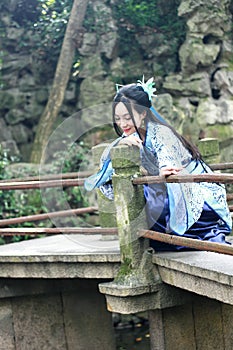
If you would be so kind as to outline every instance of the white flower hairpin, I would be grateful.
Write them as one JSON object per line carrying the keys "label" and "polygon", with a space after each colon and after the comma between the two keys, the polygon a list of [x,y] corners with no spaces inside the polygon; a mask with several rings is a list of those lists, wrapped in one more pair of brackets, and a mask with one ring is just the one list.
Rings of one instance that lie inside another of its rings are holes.
{"label": "white flower hairpin", "polygon": [[154,93],[156,90],[157,89],[153,86],[155,85],[154,79],[153,77],[149,79],[145,82],[144,78],[144,74],[141,82],[139,79],[137,82],[137,86],[141,86],[143,89],[148,95],[150,102],[152,99],[152,97],[156,97],[158,95],[154,95]]}
{"label": "white flower hairpin", "polygon": [[[156,97],[158,95],[154,95],[154,93],[157,89],[153,86],[155,85],[154,79],[153,77],[149,79],[145,82],[144,75],[143,76],[142,81],[138,80],[136,85],[142,87],[144,91],[145,92],[147,93],[150,101],[152,100],[152,97]],[[124,86],[125,85],[117,84],[116,85],[116,91],[118,92],[120,88]]]}

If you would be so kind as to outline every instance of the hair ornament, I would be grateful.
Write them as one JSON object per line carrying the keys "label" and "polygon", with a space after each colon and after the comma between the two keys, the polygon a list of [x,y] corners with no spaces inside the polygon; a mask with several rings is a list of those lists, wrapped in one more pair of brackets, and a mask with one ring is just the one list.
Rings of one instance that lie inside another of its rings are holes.
{"label": "hair ornament", "polygon": [[141,82],[139,79],[137,82],[137,86],[141,86],[143,88],[144,92],[146,92],[148,95],[150,102],[152,99],[152,97],[156,97],[158,95],[154,95],[154,93],[156,90],[157,89],[153,86],[155,85],[154,79],[153,77],[149,79],[145,82],[144,78],[144,74]]}
{"label": "hair ornament", "polygon": [[118,92],[120,88],[124,86],[124,85],[119,84],[115,84],[116,88],[117,93]]}

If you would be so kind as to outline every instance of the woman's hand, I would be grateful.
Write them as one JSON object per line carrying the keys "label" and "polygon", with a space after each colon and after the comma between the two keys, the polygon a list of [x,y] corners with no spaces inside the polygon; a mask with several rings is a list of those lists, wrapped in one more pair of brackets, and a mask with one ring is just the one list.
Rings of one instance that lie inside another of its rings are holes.
{"label": "woman's hand", "polygon": [[118,145],[122,145],[124,144],[130,146],[136,146],[140,148],[142,147],[142,142],[143,142],[139,137],[132,135],[128,135],[130,136],[125,137],[121,140],[120,141],[118,144]]}
{"label": "woman's hand", "polygon": [[171,175],[177,175],[182,169],[183,168],[173,167],[162,167],[160,170],[160,176],[164,176],[165,177]]}

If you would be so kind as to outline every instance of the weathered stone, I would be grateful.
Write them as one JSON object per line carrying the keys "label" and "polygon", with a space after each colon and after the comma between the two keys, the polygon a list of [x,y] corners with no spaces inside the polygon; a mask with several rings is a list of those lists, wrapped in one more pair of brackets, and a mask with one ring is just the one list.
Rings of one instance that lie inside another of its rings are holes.
{"label": "weathered stone", "polygon": [[70,83],[65,93],[65,97],[64,97],[66,102],[71,103],[76,101],[76,96],[77,98],[76,94],[77,90],[76,92],[77,83],[76,85],[73,81],[73,83]]}
{"label": "weathered stone", "polygon": [[[82,109],[88,108],[93,105],[93,101],[99,101],[95,104],[97,105],[109,102],[109,100],[111,100],[114,95],[115,91],[114,90],[114,85],[110,80],[97,78],[97,76],[95,80],[93,77],[87,77],[82,83],[81,85],[82,91],[80,95],[79,102],[79,107]],[[93,119],[91,119],[90,122],[93,126],[94,127]]]}
{"label": "weathered stone", "polygon": [[181,62],[182,70],[185,75],[194,73],[200,68],[211,66],[216,59],[221,50],[220,44],[216,45],[211,44],[205,45],[202,41],[198,41],[194,39],[189,37],[186,41],[181,47],[179,51],[179,55]]}
{"label": "weathered stone", "polygon": [[6,109],[8,110],[14,107],[15,100],[13,95],[6,91],[0,91],[0,109],[3,110],[1,109]]}
{"label": "weathered stone", "polygon": [[2,70],[4,74],[7,74],[9,72],[16,72],[17,76],[20,71],[21,70],[27,68],[25,67],[30,67],[31,63],[30,62],[30,56],[25,54],[19,55],[14,53],[7,57],[4,57],[2,65]]}
{"label": "weathered stone", "polygon": [[229,123],[233,121],[233,101],[222,100],[216,101],[212,99],[208,99],[206,100],[201,102],[198,107],[197,109],[196,116],[198,123],[203,127],[206,125],[213,125],[217,123],[220,124],[225,124]]}
{"label": "weathered stone", "polygon": [[232,289],[233,283],[232,256],[222,254],[218,254],[218,258],[216,261],[216,253],[200,251],[198,252],[184,252],[178,256],[176,253],[168,252],[161,255],[154,254],[153,261],[157,263],[161,278],[164,282],[183,289],[220,301],[224,303],[233,305],[233,298]]}
{"label": "weathered stone", "polygon": [[14,300],[13,306],[14,324],[16,349],[24,350],[22,349],[29,350],[46,349],[50,350],[55,349],[60,350],[64,350],[66,346],[64,327],[64,321],[62,313],[62,306],[60,294],[55,295],[48,295],[28,297],[28,296],[18,298]]}
{"label": "weathered stone", "polygon": [[80,49],[79,48],[79,53],[83,56],[89,56],[95,53],[96,51],[96,45],[97,41],[96,34],[94,33],[84,33],[82,45]]}
{"label": "weathered stone", "polygon": [[[193,330],[195,326],[194,323],[192,311],[192,307],[191,303],[171,308],[164,309],[162,312],[164,323],[163,322],[164,330],[164,341],[165,345],[164,350],[196,350],[195,343],[195,334]],[[174,330],[174,321],[176,326]],[[204,348],[201,349],[204,350]]]}
{"label": "weathered stone", "polygon": [[[226,9],[213,7],[209,3],[209,7],[203,7],[203,11],[197,11],[187,22],[189,29],[190,33],[195,34],[199,36],[211,35],[216,36],[217,39],[223,37],[225,31],[230,30],[230,23],[228,19],[228,14],[226,11]],[[217,6],[221,5],[219,0],[218,2],[219,4]]]}
{"label": "weathered stone", "polygon": [[127,61],[124,59],[118,57],[110,63],[110,67],[111,69],[112,75],[117,82],[121,81],[123,77],[131,82],[132,80],[132,76],[136,76],[140,79],[143,79],[142,78],[143,73],[146,77],[148,77],[152,75],[151,68],[144,64],[144,62],[143,62],[138,59],[132,57],[132,59],[129,66]]}
{"label": "weathered stone", "polygon": [[[115,350],[115,341],[112,324],[111,315],[107,310],[104,296],[99,293],[96,281],[85,281],[79,288],[77,293],[63,293],[62,299],[64,310],[64,320],[67,343],[67,348],[79,350],[88,349],[97,350],[101,349],[110,350]],[[90,315],[94,315],[91,318]]]}
{"label": "weathered stone", "polygon": [[[100,226],[103,227],[117,227],[116,217],[115,212],[116,212],[115,207],[114,201],[109,199],[105,196],[103,195],[101,191],[97,190],[97,199],[99,211],[99,216]],[[93,159],[95,166],[97,172],[99,170],[99,166],[100,158],[102,154],[108,145],[109,144],[101,144],[92,148],[92,151]],[[117,237],[107,235],[106,239],[111,239]],[[103,238],[104,240],[104,235]]]}
{"label": "weathered stone", "polygon": [[12,109],[6,114],[5,118],[7,123],[11,125],[14,125],[19,123],[20,122],[25,120],[25,114],[22,110],[18,109]]}
{"label": "weathered stone", "polygon": [[1,144],[3,150],[6,151],[9,157],[19,157],[20,155],[20,153],[17,145],[15,141],[13,140],[9,140],[5,141],[2,141]]}
{"label": "weathered stone", "polygon": [[36,84],[35,85],[35,80],[33,75],[28,73],[26,73],[22,75],[18,81],[18,86],[20,91],[25,92],[31,91],[30,90],[31,88],[35,88]]}
{"label": "weathered stone", "polygon": [[196,298],[193,305],[193,311],[195,326],[195,336],[196,344],[197,348],[202,349],[211,350],[226,349],[225,344],[224,338],[222,330],[223,325],[222,324],[222,316],[221,305],[220,303],[210,299]]}
{"label": "weathered stone", "polygon": [[7,30],[7,37],[8,39],[14,41],[18,41],[20,37],[21,39],[23,32],[24,34],[24,29],[22,28],[15,27],[11,26],[13,27],[8,27]]}
{"label": "weathered stone", "polygon": [[228,61],[226,62],[231,62],[232,53],[233,49],[233,45],[231,40],[225,39],[224,41],[223,39],[222,46],[222,50],[221,55],[222,59]]}
{"label": "weathered stone", "polygon": [[15,125],[11,126],[11,130],[13,137],[13,139],[18,143],[16,144],[28,143],[29,140],[32,139],[32,131],[28,128],[22,124],[17,124],[19,125]]}
{"label": "weathered stone", "polygon": [[[94,15],[90,32],[85,32],[83,44],[79,51],[81,57],[77,85],[67,89],[64,101],[58,117],[58,121],[70,116],[78,109],[82,109],[101,102],[110,103],[115,93],[114,82],[124,83],[133,82],[141,78],[143,74],[148,78],[155,74],[158,92],[167,92],[177,97],[174,105],[179,104],[179,100],[186,96],[190,97],[190,103],[186,105],[184,112],[184,125],[191,124],[188,117],[195,119],[195,108],[207,97],[213,96],[214,99],[224,98],[227,102],[225,107],[221,106],[221,112],[225,115],[232,112],[228,102],[232,97],[232,42],[231,38],[232,16],[232,7],[229,0],[212,0],[208,2],[201,0],[181,0],[178,13],[186,23],[186,38],[181,47],[181,40],[175,35],[169,40],[164,30],[134,27],[129,25],[127,34],[124,38],[120,37],[122,30],[126,33],[126,21],[116,20],[113,10],[116,1],[97,1],[93,2],[92,10]],[[1,59],[1,82],[3,89],[0,95],[0,103],[1,115],[6,121],[6,128],[10,127],[12,121],[10,117],[8,122],[5,115],[9,112],[19,116],[18,123],[24,123],[23,114],[31,127],[36,126],[41,115],[48,98],[48,92],[51,86],[56,66],[56,53],[50,54],[50,47],[37,46],[38,37],[33,30],[26,30],[15,15],[20,9],[17,0],[11,0],[0,13],[0,20],[4,31],[5,39],[2,44]],[[182,113],[173,106],[171,110],[171,118],[166,117],[175,128],[179,127],[178,119],[183,118]],[[29,159],[29,150],[31,146],[26,142],[18,145],[21,151],[25,152],[24,159]],[[101,110],[102,120],[111,120],[110,108]],[[160,13],[166,15],[171,2],[165,5],[161,2],[159,6]],[[92,117],[83,112],[83,122],[87,119],[89,131]],[[231,118],[228,116],[223,118],[231,130]],[[18,44],[23,36],[25,45],[23,47]],[[202,78],[194,78],[194,74],[205,74]],[[96,124],[97,115],[93,115],[93,124]],[[10,93],[11,97],[3,96],[5,92]],[[221,73],[221,71],[226,71],[227,76]],[[129,41],[124,45],[124,40]],[[69,82],[73,83],[74,77]],[[10,134],[5,130],[5,135]]]}
{"label": "weathered stone", "polygon": [[212,88],[219,91],[220,94],[221,92],[221,96],[233,96],[233,72],[227,70],[222,69],[218,69],[214,75],[213,74],[213,79]]}
{"label": "weathered stone", "polygon": [[171,75],[167,77],[166,77],[164,82],[163,87],[173,95],[191,96],[195,95],[199,97],[204,97],[211,96],[210,82],[209,75],[206,73],[196,73],[188,77],[183,78],[182,75]]}
{"label": "weathered stone", "polygon": [[13,139],[13,138],[10,128],[7,128],[6,124],[3,118],[0,118],[0,141],[6,141],[12,139]]}
{"label": "weathered stone", "polygon": [[116,210],[116,214],[119,238],[120,242],[122,263],[128,271],[125,271],[125,275],[130,274],[131,270],[135,269],[138,265],[141,259],[144,249],[143,242],[140,242],[137,238],[137,230],[141,227],[147,227],[146,221],[145,210],[144,212],[145,202],[143,192],[143,188],[139,186],[136,187],[132,185],[131,177],[139,175],[140,157],[138,149],[131,149],[130,152],[128,146],[118,146],[111,149],[111,157],[114,170],[115,168],[115,173],[113,176],[114,199]]}
{"label": "weathered stone", "polygon": [[204,138],[198,141],[198,147],[203,158],[206,163],[209,164],[218,163],[219,161],[219,143],[218,139],[212,138]]}
{"label": "weathered stone", "polygon": [[48,89],[44,88],[45,89],[41,89],[35,92],[35,99],[38,103],[43,104],[45,104],[47,102],[48,98],[48,93],[49,95]]}
{"label": "weathered stone", "polygon": [[116,55],[116,51],[118,40],[118,36],[116,30],[115,31],[109,32],[108,32],[105,34],[101,35],[101,39],[99,43],[99,49],[101,53],[105,54],[105,56],[109,59],[113,59]]}
{"label": "weathered stone", "polygon": [[4,301],[4,302],[0,301],[0,342],[2,349],[13,350],[15,349],[14,338],[13,319],[11,303],[9,300]]}
{"label": "weathered stone", "polygon": [[159,94],[155,100],[154,98],[154,105],[156,109],[165,119],[165,120],[169,121],[172,126],[178,131],[179,129],[181,132],[180,128],[184,119],[184,114],[181,110],[174,106],[172,96],[169,94]]}
{"label": "weathered stone", "polygon": [[[95,53],[95,54],[90,56],[90,57],[85,58],[85,65],[80,67],[80,72],[79,76],[86,79],[81,83],[81,94],[84,90],[85,93],[86,86],[84,85],[89,83],[85,81],[88,80],[93,79],[95,78],[103,81],[103,77],[106,73],[104,70],[102,61],[100,55]],[[91,96],[93,101],[98,101],[98,99],[95,99],[95,95]],[[94,89],[95,87],[94,85],[92,88],[92,94],[96,93]],[[94,80],[93,83],[95,83]]]}
{"label": "weathered stone", "polygon": [[[38,175],[39,171],[39,165],[37,164],[18,162],[20,163],[14,163],[10,164],[6,167],[6,171],[9,175],[10,177],[14,178],[21,177],[25,177],[34,176]],[[49,171],[49,166],[48,169]]]}

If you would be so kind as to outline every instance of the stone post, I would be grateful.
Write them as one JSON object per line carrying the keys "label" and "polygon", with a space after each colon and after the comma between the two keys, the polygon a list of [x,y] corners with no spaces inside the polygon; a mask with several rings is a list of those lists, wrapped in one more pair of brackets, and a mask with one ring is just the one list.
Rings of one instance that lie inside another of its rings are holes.
{"label": "stone post", "polygon": [[[100,190],[96,190],[97,195],[97,199],[99,211],[99,223],[101,227],[117,227],[114,201],[112,201],[105,197]],[[96,169],[98,171],[100,158],[104,150],[108,145],[109,144],[99,144],[101,145],[94,146],[92,149],[93,161]],[[102,239],[117,239],[116,235],[104,235],[103,234]]]}
{"label": "stone post", "polygon": [[219,154],[220,156],[219,147],[219,143],[218,139],[214,138],[205,138],[198,141],[198,147],[202,156],[206,163],[210,164],[213,163],[218,163],[219,161]]}
{"label": "stone post", "polygon": [[128,270],[138,268],[142,258],[143,253],[147,247],[145,245],[147,241],[138,238],[137,233],[140,228],[147,228],[144,206],[145,208],[145,200],[142,186],[136,186],[132,184],[132,177],[140,175],[140,156],[139,149],[135,147],[121,146],[112,148],[111,156],[113,167],[115,170],[115,175],[113,175],[114,200],[116,211],[116,217],[121,255],[121,261],[127,271]]}
{"label": "stone post", "polygon": [[175,288],[167,286],[162,283],[156,266],[152,263],[153,249],[149,248],[149,240],[142,238],[138,238],[137,232],[142,228],[147,228],[145,209],[145,201],[144,197],[143,186],[137,186],[132,184],[132,178],[140,175],[140,154],[138,148],[123,145],[114,147],[111,151],[111,157],[113,166],[115,173],[112,178],[114,190],[114,201],[116,209],[116,216],[120,248],[121,260],[121,266],[113,282],[101,283],[99,286],[101,293],[105,294],[107,301],[107,306],[109,311],[127,314],[140,312],[158,308],[169,307],[179,304],[184,301],[184,296]]}

